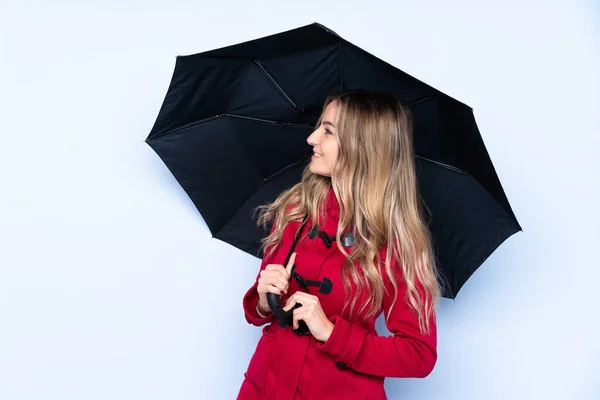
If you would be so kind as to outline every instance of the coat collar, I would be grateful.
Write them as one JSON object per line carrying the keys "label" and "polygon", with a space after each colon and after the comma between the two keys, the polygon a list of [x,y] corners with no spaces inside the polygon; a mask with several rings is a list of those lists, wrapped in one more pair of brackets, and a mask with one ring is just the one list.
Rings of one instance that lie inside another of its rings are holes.
{"label": "coat collar", "polygon": [[[326,194],[323,204],[322,208],[324,208],[325,214],[325,220],[321,227],[321,231],[322,230],[331,236],[335,236],[337,231],[340,214],[340,205],[333,188],[329,188]],[[352,231],[352,229],[350,228],[347,230]]]}

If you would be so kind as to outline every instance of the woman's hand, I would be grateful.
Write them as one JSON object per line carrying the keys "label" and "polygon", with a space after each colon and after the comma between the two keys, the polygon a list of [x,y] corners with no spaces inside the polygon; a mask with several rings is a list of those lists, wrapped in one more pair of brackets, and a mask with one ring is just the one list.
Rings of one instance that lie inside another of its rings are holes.
{"label": "woman's hand", "polygon": [[257,291],[259,296],[259,307],[265,310],[269,310],[267,299],[266,297],[267,293],[273,293],[279,295],[286,294],[289,287],[289,282],[291,271],[296,259],[296,253],[293,253],[291,256],[287,266],[285,267],[279,264],[269,264],[260,273],[258,281]]}
{"label": "woman's hand", "polygon": [[296,302],[303,305],[293,311],[293,327],[298,329],[298,321],[303,320],[308,327],[313,337],[324,342],[329,338],[333,329],[334,325],[327,317],[323,310],[318,297],[310,294],[298,291],[289,297],[283,310],[287,311],[295,306]]}

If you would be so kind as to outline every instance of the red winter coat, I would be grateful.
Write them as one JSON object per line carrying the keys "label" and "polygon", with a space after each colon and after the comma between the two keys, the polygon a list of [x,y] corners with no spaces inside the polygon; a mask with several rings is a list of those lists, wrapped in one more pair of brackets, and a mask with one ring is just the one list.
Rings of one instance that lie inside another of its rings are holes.
{"label": "red winter coat", "polygon": [[[329,250],[319,236],[312,240],[306,236],[312,224],[308,220],[296,248],[296,271],[305,279],[318,281],[327,276],[333,283],[332,292],[322,295],[317,287],[309,285],[310,293],[318,297],[325,313],[335,326],[329,339],[323,343],[310,335],[300,336],[295,334],[290,327],[280,328],[272,313],[265,318],[260,318],[255,309],[258,301],[257,282],[250,288],[243,298],[243,305],[247,322],[257,326],[269,325],[264,327],[262,336],[251,359],[237,398],[241,400],[267,399],[272,400],[346,400],[387,399],[384,389],[384,377],[425,377],[433,370],[437,357],[435,320],[431,320],[431,335],[421,335],[417,320],[404,301],[405,288],[400,280],[397,300],[386,326],[393,336],[388,337],[378,336],[374,328],[376,319],[342,318],[341,313],[344,303],[344,288],[341,276],[341,267],[345,259],[335,242]],[[284,230],[283,243],[273,255],[263,259],[260,269],[264,269],[268,264],[283,264],[300,223],[292,221]],[[320,228],[330,236],[335,236],[339,217],[339,206],[333,189],[329,189],[325,202],[328,218]],[[385,310],[386,316],[393,300],[394,290],[388,279],[389,295],[384,298],[381,310]],[[294,291],[303,290],[293,278],[289,285],[288,295],[283,295],[282,304]]]}

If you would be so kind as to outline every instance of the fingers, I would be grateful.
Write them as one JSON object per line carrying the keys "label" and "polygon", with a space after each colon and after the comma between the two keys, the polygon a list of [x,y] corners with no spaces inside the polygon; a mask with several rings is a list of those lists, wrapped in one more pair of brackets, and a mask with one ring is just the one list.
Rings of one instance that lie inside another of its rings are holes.
{"label": "fingers", "polygon": [[301,320],[305,320],[305,314],[306,310],[301,307],[299,307],[293,311],[293,328],[298,330],[299,326],[299,321]]}
{"label": "fingers", "polygon": [[273,293],[279,295],[281,295],[285,293],[284,291],[276,286],[268,284],[259,284],[257,288],[257,290],[259,294],[263,293],[264,294],[269,293]]}
{"label": "fingers", "polygon": [[304,308],[312,308],[315,304],[320,304],[319,297],[303,292],[298,291],[295,292],[287,299],[286,304],[283,308],[285,312],[286,311],[292,308],[297,302],[307,307]]}
{"label": "fingers", "polygon": [[315,304],[320,302],[318,297],[304,292],[298,291],[293,294],[289,299],[293,298],[304,305]]}
{"label": "fingers", "polygon": [[283,308],[284,311],[287,311],[295,306],[297,302],[296,299],[295,294],[288,298],[284,307]]}
{"label": "fingers", "polygon": [[294,252],[290,258],[290,259],[287,266],[286,265],[287,279],[288,277],[288,280],[291,275],[291,271],[296,259],[296,252]]}
{"label": "fingers", "polygon": [[290,303],[292,300],[293,295],[292,297],[288,298],[285,305],[282,309],[283,311],[287,311],[292,307],[294,306],[292,304],[290,307]]}
{"label": "fingers", "polygon": [[306,307],[304,306],[296,308],[293,312],[293,328],[298,330],[299,326],[299,321],[302,320],[309,326],[310,326],[312,318],[314,314],[314,311],[312,307]]}
{"label": "fingers", "polygon": [[280,265],[278,270],[275,265],[272,269],[266,270],[266,269],[260,272],[260,277],[258,281],[259,284],[272,285],[277,287],[282,291],[286,292],[289,285],[289,281],[282,276],[282,272],[283,268]]}
{"label": "fingers", "polygon": [[297,253],[295,252],[291,255],[286,267],[279,264],[268,264],[260,273],[258,281],[258,289],[259,294],[274,293],[280,295],[287,294],[289,286],[289,280],[291,275],[291,271],[295,263]]}
{"label": "fingers", "polygon": [[[265,267],[264,271],[276,271],[283,275],[284,279],[289,279],[290,275],[290,274],[286,268],[279,264],[270,264]],[[296,257],[293,256],[289,259],[291,260]]]}
{"label": "fingers", "polygon": [[279,292],[287,293],[287,286],[279,281],[275,280],[259,278],[257,289],[259,293],[264,293],[268,291],[273,293],[280,294]]}
{"label": "fingers", "polygon": [[310,306],[304,308],[309,308],[319,303],[319,297],[303,292],[297,291],[292,294],[286,301],[286,305],[284,306],[284,310],[291,309],[296,303],[300,303],[304,306]]}
{"label": "fingers", "polygon": [[287,281],[290,277],[290,273],[281,265],[277,264],[270,264],[261,272],[267,272],[274,275],[281,275],[283,279]]}
{"label": "fingers", "polygon": [[293,311],[293,319],[292,317],[293,325],[292,323],[293,329],[298,329],[299,324],[298,321],[299,320],[297,311],[300,310],[301,307]]}
{"label": "fingers", "polygon": [[264,282],[262,283],[269,284],[270,284],[277,287],[281,290],[286,292],[289,285],[289,282],[283,278],[279,275],[270,275],[266,274],[264,278]]}
{"label": "fingers", "polygon": [[313,300],[306,296],[310,296],[312,295],[302,296],[306,294],[300,292],[296,292],[291,296],[287,300],[286,304],[283,308],[283,311],[288,311],[298,304],[301,304],[301,306],[293,310],[292,318],[293,324],[293,329],[298,329],[299,325],[299,320],[305,320],[311,316],[314,306],[313,304],[305,304],[299,301],[301,297],[304,301],[309,300]]}

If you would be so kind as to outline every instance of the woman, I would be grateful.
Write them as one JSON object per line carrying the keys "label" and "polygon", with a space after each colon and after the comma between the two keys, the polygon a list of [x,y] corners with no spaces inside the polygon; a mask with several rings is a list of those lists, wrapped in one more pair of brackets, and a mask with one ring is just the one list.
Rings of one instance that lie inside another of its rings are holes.
{"label": "woman", "polygon": [[[279,196],[274,203],[260,207],[259,223],[275,220],[270,234],[264,241],[265,253],[256,282],[244,296],[243,304],[247,321],[256,326],[266,325],[244,377],[237,399],[311,400],[316,399],[386,399],[384,377],[426,377],[437,362],[435,308],[440,294],[430,235],[421,213],[416,177],[410,111],[390,96],[365,92],[344,92],[329,96],[315,130],[306,140],[313,146],[314,154],[299,183]],[[293,310],[292,326],[280,327],[268,306],[267,293],[279,294],[285,311]],[[374,327],[376,318],[383,312],[391,337],[378,336]],[[293,254],[289,251],[299,233]]]}

